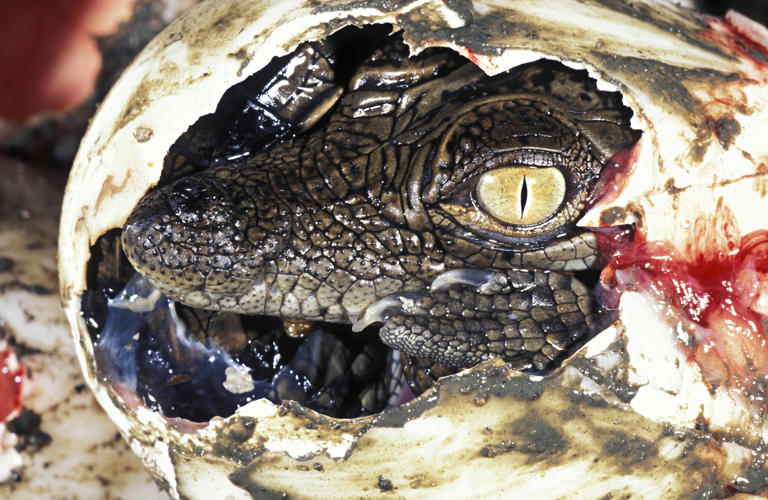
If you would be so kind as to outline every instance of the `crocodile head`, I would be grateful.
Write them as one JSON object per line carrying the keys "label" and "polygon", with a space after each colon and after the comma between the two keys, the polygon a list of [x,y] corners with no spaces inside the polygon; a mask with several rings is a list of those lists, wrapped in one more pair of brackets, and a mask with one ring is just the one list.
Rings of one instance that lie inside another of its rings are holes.
{"label": "crocodile head", "polygon": [[[498,356],[519,369],[545,369],[594,329],[599,313],[590,291],[574,273],[595,268],[600,263],[594,234],[574,225],[589,202],[604,163],[636,140],[617,93],[598,91],[586,74],[552,62],[540,62],[491,77],[452,50],[431,48],[412,58],[399,37],[386,38],[344,78],[331,48],[318,43],[301,45],[294,53],[275,62],[255,80],[268,82],[252,97],[261,127],[248,139],[252,145],[235,160],[218,139],[188,132],[188,148],[171,162],[179,171],[198,170],[148,192],[126,222],[121,240],[130,262],[166,295],[192,307],[295,319],[353,323],[355,331],[378,322],[382,341],[412,357],[426,358],[456,369]],[[213,156],[211,168],[198,168],[204,151]]]}

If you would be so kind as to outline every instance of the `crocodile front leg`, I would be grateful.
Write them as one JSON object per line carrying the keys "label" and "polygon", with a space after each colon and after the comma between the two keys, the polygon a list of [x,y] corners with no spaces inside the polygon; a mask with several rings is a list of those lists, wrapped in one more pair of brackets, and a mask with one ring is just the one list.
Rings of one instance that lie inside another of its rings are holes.
{"label": "crocodile front leg", "polygon": [[588,288],[573,276],[550,271],[528,270],[488,271],[464,269],[447,272],[435,279],[428,294],[394,294],[372,305],[355,324],[355,330],[378,320],[383,323],[380,333],[382,341],[412,357],[429,358],[446,366],[464,368],[493,357],[500,357],[518,370],[543,370],[565,350],[594,330],[597,318],[596,305]]}

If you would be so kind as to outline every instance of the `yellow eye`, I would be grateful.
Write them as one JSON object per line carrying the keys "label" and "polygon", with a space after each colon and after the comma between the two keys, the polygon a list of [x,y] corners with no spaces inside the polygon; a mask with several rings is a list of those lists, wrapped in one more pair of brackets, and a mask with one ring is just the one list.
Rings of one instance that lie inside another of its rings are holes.
{"label": "yellow eye", "polygon": [[476,186],[476,196],[482,208],[490,215],[503,222],[516,225],[531,225],[542,221],[555,213],[565,198],[566,182],[562,173],[556,168],[505,167],[488,171],[481,175]]}

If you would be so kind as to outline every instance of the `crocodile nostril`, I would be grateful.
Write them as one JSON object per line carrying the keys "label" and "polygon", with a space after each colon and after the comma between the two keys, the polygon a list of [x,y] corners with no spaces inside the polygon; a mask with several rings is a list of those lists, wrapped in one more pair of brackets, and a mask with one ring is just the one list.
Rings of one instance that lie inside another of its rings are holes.
{"label": "crocodile nostril", "polygon": [[143,216],[132,216],[124,226],[122,234],[122,244],[124,252],[134,266],[144,274],[152,273],[161,267],[161,250],[164,237],[157,227],[157,218],[149,215]]}
{"label": "crocodile nostril", "polygon": [[213,221],[229,214],[230,201],[227,192],[213,179],[202,177],[194,180],[183,178],[163,190],[169,213],[177,217],[184,223],[199,223],[208,220]]}
{"label": "crocodile nostril", "polygon": [[122,236],[122,242],[125,253],[131,255],[133,249],[147,248],[157,243],[153,226],[155,217],[149,216],[140,216],[138,217],[131,217],[124,226]]}

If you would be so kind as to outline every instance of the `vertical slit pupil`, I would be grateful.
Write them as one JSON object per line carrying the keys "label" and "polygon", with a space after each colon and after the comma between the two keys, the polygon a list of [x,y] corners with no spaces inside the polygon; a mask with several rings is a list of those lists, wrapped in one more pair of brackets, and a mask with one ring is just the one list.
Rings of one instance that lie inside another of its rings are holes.
{"label": "vertical slit pupil", "polygon": [[528,192],[527,181],[525,175],[521,186],[520,201],[521,208],[520,217],[523,218],[525,213],[526,203],[527,205]]}

